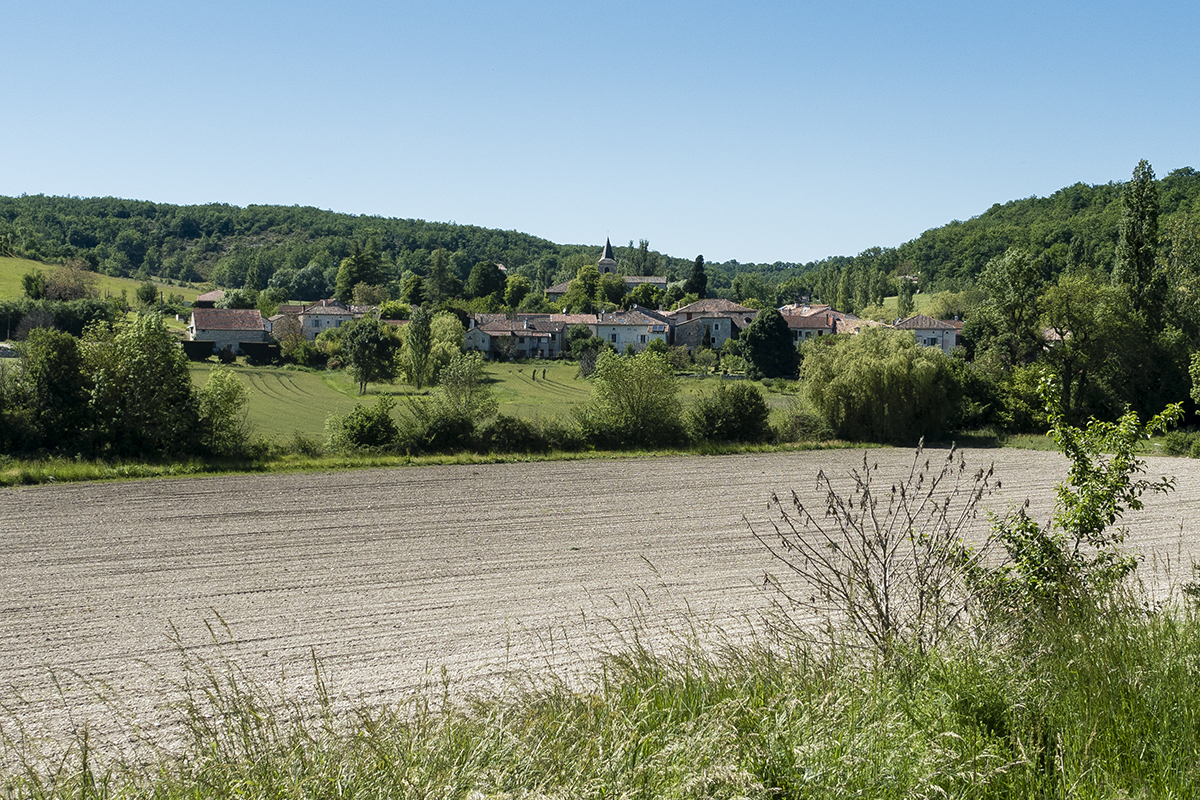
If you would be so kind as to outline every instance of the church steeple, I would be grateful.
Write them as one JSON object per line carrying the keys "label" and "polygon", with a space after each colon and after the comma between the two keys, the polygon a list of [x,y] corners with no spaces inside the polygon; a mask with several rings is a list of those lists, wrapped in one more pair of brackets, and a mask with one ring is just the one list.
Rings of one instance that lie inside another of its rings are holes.
{"label": "church steeple", "polygon": [[615,258],[611,244],[610,239],[606,236],[606,242],[598,264],[600,274],[617,273],[617,262]]}

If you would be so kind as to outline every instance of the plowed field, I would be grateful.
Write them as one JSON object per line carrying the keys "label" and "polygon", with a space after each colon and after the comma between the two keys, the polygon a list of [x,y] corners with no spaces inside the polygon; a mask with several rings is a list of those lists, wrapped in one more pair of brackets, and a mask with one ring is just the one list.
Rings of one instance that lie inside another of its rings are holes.
{"label": "plowed field", "polygon": [[[811,453],[493,465],[36,487],[0,492],[0,688],[29,733],[106,712],[97,694],[112,694],[134,718],[152,725],[186,654],[215,657],[218,649],[263,681],[307,686],[313,653],[324,665],[335,693],[370,699],[396,699],[445,666],[453,680],[487,680],[511,666],[573,668],[587,664],[596,645],[639,613],[653,632],[692,615],[739,630],[773,599],[758,587],[770,562],[742,519],[762,520],[771,491],[812,490],[817,469],[841,476],[862,461],[862,450]],[[1196,522],[1200,517],[1200,461],[1150,458],[1150,473],[1177,475],[1177,493],[1148,499],[1146,510],[1129,518],[1133,547],[1149,555],[1144,572],[1161,574],[1166,557],[1177,567],[1200,555]],[[1000,511],[1031,498],[1034,517],[1045,519],[1065,463],[1054,453],[1002,450],[967,452],[971,466],[994,461],[1003,486],[990,505]],[[911,451],[878,450],[869,454],[887,480],[907,472]]]}

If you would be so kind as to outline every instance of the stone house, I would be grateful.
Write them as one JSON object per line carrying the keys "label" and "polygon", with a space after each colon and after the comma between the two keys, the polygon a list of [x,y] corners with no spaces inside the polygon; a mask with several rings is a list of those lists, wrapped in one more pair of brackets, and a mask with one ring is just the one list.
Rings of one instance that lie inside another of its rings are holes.
{"label": "stone house", "polygon": [[240,343],[245,342],[267,342],[267,329],[260,312],[256,309],[235,309],[193,308],[188,327],[188,338],[193,341],[212,341],[214,354],[230,346],[236,354],[242,354]]}

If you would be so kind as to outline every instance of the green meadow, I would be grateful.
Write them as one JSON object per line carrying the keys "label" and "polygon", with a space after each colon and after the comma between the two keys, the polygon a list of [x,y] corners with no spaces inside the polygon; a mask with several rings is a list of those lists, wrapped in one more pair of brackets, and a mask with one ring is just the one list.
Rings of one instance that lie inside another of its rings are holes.
{"label": "green meadow", "polygon": [[[396,398],[429,396],[430,389],[420,390],[404,383],[370,385],[365,396],[357,396],[357,386],[346,372],[296,369],[289,367],[250,367],[239,363],[233,367],[249,391],[248,418],[255,434],[282,441],[290,439],[297,433],[310,438],[323,438],[327,416],[348,414],[357,403],[372,404],[380,394]],[[592,395],[591,383],[577,377],[578,368],[575,362],[488,363],[487,371],[503,414],[525,418],[568,419],[574,407],[586,402]],[[713,393],[721,381],[719,377],[682,378],[680,396],[685,408],[702,395]],[[215,362],[190,364],[193,383],[202,387]],[[785,407],[792,395],[766,391],[767,403],[774,408]]]}
{"label": "green meadow", "polygon": [[[53,271],[57,266],[19,258],[0,257],[0,298],[18,297],[23,296],[22,277],[32,269],[40,270],[45,273]],[[120,278],[94,273],[96,280],[96,287],[101,296],[118,296],[124,291],[132,303],[135,290],[142,282],[134,279]],[[192,302],[202,291],[190,285],[170,285],[155,281],[155,285],[167,294],[182,295],[185,301]]]}

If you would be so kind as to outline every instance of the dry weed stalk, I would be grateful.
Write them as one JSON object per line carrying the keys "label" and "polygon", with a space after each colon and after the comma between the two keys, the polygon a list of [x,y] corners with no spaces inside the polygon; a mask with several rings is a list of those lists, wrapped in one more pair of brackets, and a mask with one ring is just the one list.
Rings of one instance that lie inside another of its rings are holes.
{"label": "dry weed stalk", "polygon": [[760,532],[747,520],[752,533],[786,569],[801,579],[804,591],[789,590],[773,573],[765,577],[795,609],[819,616],[831,631],[847,626],[886,658],[909,646],[924,653],[968,620],[974,598],[968,577],[979,572],[991,538],[974,548],[963,538],[981,510],[981,501],[1001,486],[990,467],[969,473],[961,451],[952,446],[938,469],[924,455],[923,443],[917,449],[907,478],[893,484],[885,498],[876,496],[877,464],[870,464],[864,452],[862,468],[850,471],[854,486],[849,494],[839,493],[823,470],[817,474],[817,492],[824,494],[823,514],[813,514],[793,489],[790,505],[773,493],[770,500],[772,534]]}

